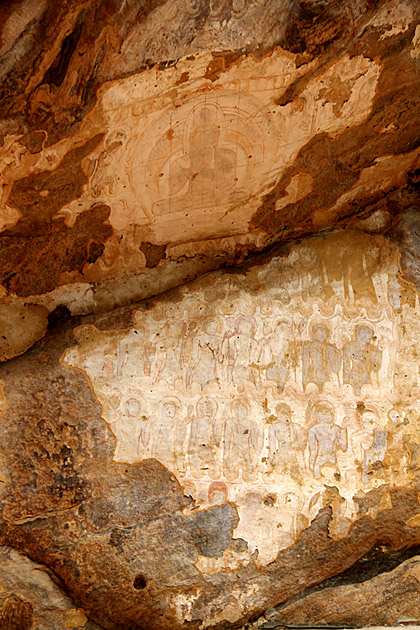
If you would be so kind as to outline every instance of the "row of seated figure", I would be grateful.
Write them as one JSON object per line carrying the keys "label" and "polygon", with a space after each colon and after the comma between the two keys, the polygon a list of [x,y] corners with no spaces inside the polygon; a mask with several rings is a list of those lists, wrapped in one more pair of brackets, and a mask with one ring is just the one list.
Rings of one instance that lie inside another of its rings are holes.
{"label": "row of seated figure", "polygon": [[138,331],[121,339],[112,359],[105,359],[105,371],[108,377],[133,375],[139,378],[149,378],[155,385],[163,381],[173,390],[179,378],[187,388],[198,382],[203,392],[210,383],[230,384],[242,391],[245,382],[253,383],[257,388],[269,382],[274,383],[278,391],[282,392],[287,381],[300,379],[303,390],[312,382],[321,390],[326,382],[351,385],[356,395],[360,394],[363,385],[378,385],[378,374],[382,365],[383,351],[374,341],[374,330],[369,324],[361,324],[355,328],[353,340],[343,343],[341,349],[329,341],[332,332],[326,324],[320,323],[314,326],[309,339],[296,340],[291,322],[284,319],[264,323],[261,337],[256,336],[257,325],[255,319],[249,316],[241,316],[230,322],[230,327],[222,325],[222,320],[212,319],[205,321],[202,328],[188,332],[185,322],[166,324],[161,332]]}
{"label": "row of seated figure", "polygon": [[298,471],[310,474],[316,479],[320,478],[325,468],[330,468],[339,480],[361,474],[362,481],[367,482],[384,459],[388,443],[388,435],[391,430],[394,448],[399,438],[401,453],[409,454],[402,442],[401,424],[397,410],[391,410],[386,424],[382,423],[377,410],[368,407],[357,408],[337,424],[334,406],[326,401],[310,403],[303,421],[294,421],[292,408],[287,403],[278,403],[275,413],[265,418],[264,423],[251,418],[251,407],[246,397],[233,400],[229,414],[218,413],[218,404],[212,397],[203,397],[196,403],[196,411],[191,405],[183,415],[179,404],[174,398],[164,401],[159,416],[144,420],[139,399],[134,398],[127,400],[125,416],[114,427],[117,437],[117,459],[124,458],[124,449],[135,444],[136,456],[142,458],[153,457],[183,477],[221,479],[250,481],[258,477],[280,474],[294,477]]}

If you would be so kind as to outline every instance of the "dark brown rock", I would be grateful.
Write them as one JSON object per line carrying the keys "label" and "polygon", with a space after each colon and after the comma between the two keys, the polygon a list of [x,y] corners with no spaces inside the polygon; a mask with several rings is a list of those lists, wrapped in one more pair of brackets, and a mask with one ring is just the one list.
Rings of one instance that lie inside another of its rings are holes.
{"label": "dark brown rock", "polygon": [[301,598],[296,602],[286,606],[272,616],[269,623],[260,626],[270,628],[280,627],[284,624],[302,627],[318,627],[324,625],[344,624],[355,627],[371,626],[374,619],[375,624],[387,626],[408,625],[418,625],[420,617],[418,600],[419,582],[419,557],[414,555],[392,571],[382,573],[375,578],[360,583],[323,589]]}
{"label": "dark brown rock", "polygon": [[31,604],[15,596],[10,596],[4,603],[0,611],[0,628],[3,630],[30,630],[33,626],[33,610]]}
{"label": "dark brown rock", "polygon": [[[85,180],[85,176],[80,166],[80,162],[101,140],[97,136],[80,148],[73,151],[66,155],[58,167],[53,171],[46,171],[32,175],[15,182],[8,201],[20,212],[21,218],[16,226],[2,233],[0,240],[0,259],[2,283],[15,294],[24,297],[48,292],[57,287],[62,273],[68,271],[81,270],[87,262],[94,262],[102,254],[105,242],[112,232],[111,227],[104,224],[109,215],[109,208],[103,205],[95,205],[77,219],[73,230],[68,230],[62,221],[53,219],[54,215],[62,206],[76,198],[80,193]],[[41,276],[37,270],[43,270]]]}
{"label": "dark brown rock", "polygon": [[26,629],[35,630],[63,630],[67,628],[90,630],[98,630],[98,626],[89,621],[84,610],[76,607],[60,587],[57,578],[44,566],[33,562],[10,548],[0,547],[0,626],[3,630],[7,629],[12,630]]}

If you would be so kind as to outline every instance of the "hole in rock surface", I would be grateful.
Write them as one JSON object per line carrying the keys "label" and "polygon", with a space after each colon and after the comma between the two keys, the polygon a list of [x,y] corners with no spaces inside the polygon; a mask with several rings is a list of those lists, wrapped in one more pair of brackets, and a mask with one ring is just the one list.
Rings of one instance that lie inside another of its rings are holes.
{"label": "hole in rock surface", "polygon": [[135,578],[133,582],[133,588],[137,590],[141,590],[145,588],[147,584],[146,578],[142,575],[140,574],[135,577]]}

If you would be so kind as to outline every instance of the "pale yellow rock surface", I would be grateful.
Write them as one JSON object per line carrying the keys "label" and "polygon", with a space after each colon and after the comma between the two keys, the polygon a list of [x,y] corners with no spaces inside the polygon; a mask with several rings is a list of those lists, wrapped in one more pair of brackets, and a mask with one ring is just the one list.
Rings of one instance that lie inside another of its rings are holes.
{"label": "pale yellow rock surface", "polygon": [[[413,480],[418,463],[417,447],[419,378],[417,356],[418,296],[407,297],[398,279],[398,255],[382,236],[369,236],[356,232],[315,239],[291,247],[288,255],[234,276],[217,273],[182,289],[177,303],[158,302],[149,312],[137,311],[132,329],[107,333],[85,325],[75,331],[79,344],[64,355],[64,363],[84,371],[103,410],[103,418],[116,438],[114,461],[132,464],[154,457],[175,475],[185,492],[194,499],[186,514],[230,501],[237,506],[240,520],[233,536],[248,542],[248,563],[252,555],[258,566],[266,566],[283,550],[294,544],[320,511],[328,486],[334,486],[339,493],[329,531],[333,538],[345,537],[359,514],[358,495],[382,487],[404,486]],[[220,559],[200,558],[196,566],[207,575],[246,564],[246,553],[229,554]],[[392,506],[388,494],[368,512],[371,517]]]}
{"label": "pale yellow rock surface", "polygon": [[44,336],[48,323],[48,310],[44,307],[40,305],[34,305],[19,303],[13,304],[0,304],[0,361],[5,361],[13,357],[23,353],[37,341]]}

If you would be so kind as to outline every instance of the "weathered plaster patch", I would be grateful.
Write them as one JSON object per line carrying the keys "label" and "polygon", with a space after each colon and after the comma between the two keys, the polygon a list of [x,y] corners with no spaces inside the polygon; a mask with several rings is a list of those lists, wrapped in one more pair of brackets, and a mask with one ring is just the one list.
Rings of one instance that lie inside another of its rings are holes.
{"label": "weathered plaster patch", "polygon": [[409,519],[407,523],[410,527],[419,527],[420,525],[420,514],[416,514],[416,515]]}
{"label": "weathered plaster patch", "polygon": [[11,227],[16,224],[20,217],[21,217],[21,213],[15,208],[5,205],[0,207],[0,232]]}
{"label": "weathered plaster patch", "polygon": [[[361,514],[360,491],[366,493],[389,483],[390,487],[408,484],[413,477],[418,412],[415,401],[419,390],[415,345],[407,330],[414,330],[419,310],[418,296],[407,298],[398,280],[398,255],[383,238],[355,232],[314,239],[291,248],[289,256],[236,275],[217,273],[180,290],[177,302],[157,302],[149,312],[136,312],[132,329],[124,331],[102,332],[89,325],[75,330],[79,345],[66,352],[64,362],[85,372],[102,407],[104,419],[116,437],[115,460],[132,464],[153,457],[172,471],[193,503],[184,510],[187,516],[229,503],[237,506],[239,521],[232,538],[245,541],[247,547],[225,549],[198,559],[195,567],[210,575],[254,560],[260,568],[275,560],[279,552],[294,544],[322,507],[329,485],[338,489],[329,530],[331,538],[342,539]],[[370,518],[391,507],[389,497],[378,497],[368,513]]]}
{"label": "weathered plaster patch", "polygon": [[203,622],[200,626],[200,630],[204,630],[206,628],[211,627],[221,622],[226,621],[232,624],[238,621],[242,616],[243,612],[241,606],[237,603],[232,604],[230,603],[224,607],[222,611],[212,616],[208,619],[203,621]]}
{"label": "weathered plaster patch", "polygon": [[204,556],[199,556],[195,566],[200,572],[206,575],[212,575],[228,569],[235,571],[242,566],[246,566],[250,561],[249,555],[245,541],[244,541],[244,547],[241,552],[237,552],[231,549],[230,547],[225,550],[223,556],[219,558],[211,558]]}
{"label": "weathered plaster patch", "polygon": [[175,595],[169,603],[169,607],[174,609],[177,618],[180,623],[184,623],[192,620],[191,612],[193,608],[195,602],[201,594],[200,589],[194,594],[191,593],[187,594],[183,594]]}
{"label": "weathered plaster patch", "polygon": [[255,595],[260,590],[259,586],[249,586],[243,591],[236,589],[232,589],[231,593],[231,597],[234,601],[234,603],[230,603],[225,606],[221,612],[211,615],[209,619],[204,620],[200,626],[200,630],[204,630],[206,628],[212,627],[221,622],[226,621],[234,623],[243,616],[244,608],[246,611],[247,605],[247,600]]}
{"label": "weathered plaster patch", "polygon": [[[322,106],[318,106],[315,116],[314,125],[317,133],[324,131],[334,137],[349,127],[355,126],[363,122],[370,113],[381,69],[381,64],[361,56],[352,58],[345,56],[337,61],[327,72],[311,82],[308,86],[308,94],[322,101]],[[345,88],[345,93],[337,92],[337,75]]]}
{"label": "weathered plaster patch", "polygon": [[391,217],[390,213],[385,210],[377,210],[371,215],[365,219],[358,220],[351,226],[353,227],[369,233],[384,233],[391,224]]}
{"label": "weathered plaster patch", "polygon": [[286,195],[278,200],[276,202],[275,208],[277,212],[290,203],[295,203],[303,198],[311,192],[314,182],[312,176],[306,173],[299,172],[293,176],[289,184],[285,189]]}

